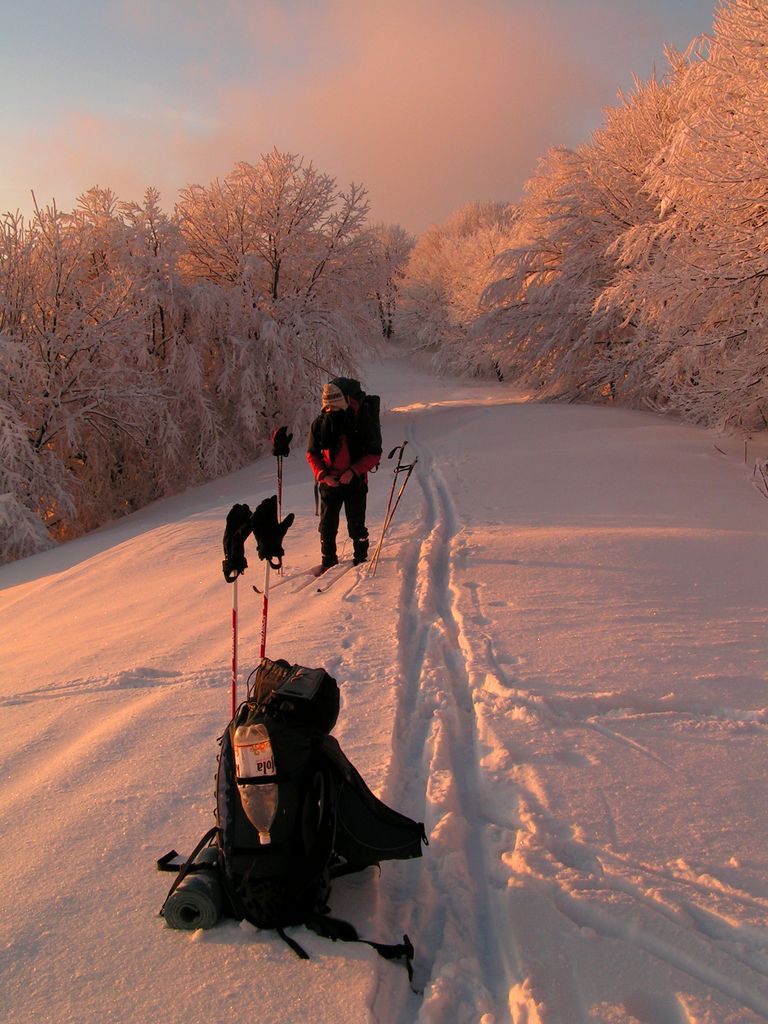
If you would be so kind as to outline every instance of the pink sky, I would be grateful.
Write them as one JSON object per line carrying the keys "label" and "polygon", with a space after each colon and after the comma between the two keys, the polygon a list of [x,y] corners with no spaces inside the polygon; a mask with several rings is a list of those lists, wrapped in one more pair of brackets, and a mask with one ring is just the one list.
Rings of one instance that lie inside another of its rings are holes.
{"label": "pink sky", "polygon": [[[89,0],[78,0],[91,48],[72,35],[72,61],[67,63],[67,23],[37,36],[34,51],[40,74],[20,60],[27,79],[10,81],[15,66],[0,74],[1,87],[22,90],[27,117],[0,118],[5,151],[0,178],[0,209],[30,209],[30,188],[42,204],[55,198],[60,208],[70,209],[79,193],[94,184],[111,187],[123,199],[138,199],[147,185],[159,187],[169,208],[181,186],[225,176],[239,159],[254,162],[273,147],[302,154],[344,185],[353,179],[369,188],[373,217],[419,232],[474,199],[518,199],[522,186],[550,145],[583,142],[601,121],[601,110],[631,84],[632,72],[648,78],[655,62],[661,71],[666,41],[682,46],[711,26],[711,8],[707,0],[681,0],[676,4],[638,0],[419,0],[226,1],[213,7],[198,0],[170,0],[159,6],[140,0],[98,5]],[[32,21],[19,28],[14,54],[24,50],[23,29],[35,33]],[[35,107],[35,88],[42,90],[47,76],[51,81],[45,98]]]}

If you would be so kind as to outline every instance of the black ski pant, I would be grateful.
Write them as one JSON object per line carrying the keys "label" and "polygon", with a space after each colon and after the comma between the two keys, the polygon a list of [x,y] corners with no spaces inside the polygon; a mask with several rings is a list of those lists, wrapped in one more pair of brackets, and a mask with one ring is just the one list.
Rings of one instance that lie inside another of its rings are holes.
{"label": "black ski pant", "polygon": [[353,540],[354,558],[358,561],[366,560],[368,549],[368,533],[365,522],[367,497],[367,483],[359,477],[355,477],[348,485],[340,484],[335,487],[319,484],[320,514],[319,532],[321,537],[321,552],[324,565],[335,564],[337,557],[336,541],[339,525],[341,509],[344,509],[349,537]]}

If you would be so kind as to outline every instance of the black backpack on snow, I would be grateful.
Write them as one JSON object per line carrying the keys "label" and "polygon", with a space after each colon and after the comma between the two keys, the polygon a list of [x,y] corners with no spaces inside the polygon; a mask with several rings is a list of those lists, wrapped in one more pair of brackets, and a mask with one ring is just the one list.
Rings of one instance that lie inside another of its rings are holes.
{"label": "black backpack on snow", "polygon": [[[308,955],[283,929],[300,924],[335,940],[361,941],[352,925],[329,916],[327,903],[333,879],[386,860],[418,857],[426,840],[423,825],[389,808],[372,793],[330,733],[339,713],[339,693],[336,681],[322,669],[310,669],[264,658],[257,670],[247,698],[221,738],[217,782],[216,826],[207,833],[182,868],[170,863],[178,855],[173,851],[157,862],[160,869],[179,871],[161,912],[172,927],[204,926],[195,920],[184,924],[184,900],[189,901],[193,917],[199,904],[199,893],[183,887],[220,885],[221,913],[275,930],[303,959]],[[244,810],[236,775],[233,740],[238,725],[262,724],[268,732],[276,775],[266,780],[277,785],[277,809],[269,831],[271,841],[265,846]],[[387,959],[404,959],[411,977],[413,948],[406,935],[400,945],[367,942]],[[182,917],[169,914],[169,901],[180,904]]]}

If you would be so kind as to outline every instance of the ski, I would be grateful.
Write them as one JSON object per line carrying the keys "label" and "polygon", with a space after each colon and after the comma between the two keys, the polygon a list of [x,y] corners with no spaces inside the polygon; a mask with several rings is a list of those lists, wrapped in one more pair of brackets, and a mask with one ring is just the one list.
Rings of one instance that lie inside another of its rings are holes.
{"label": "ski", "polygon": [[[270,591],[271,591],[302,577],[305,575],[305,571],[300,571],[298,572],[290,573],[279,576],[277,582],[271,583],[270,586]],[[263,589],[255,585],[252,585],[252,590],[257,594],[261,595],[264,593]]]}
{"label": "ski", "polygon": [[[291,593],[296,593],[302,590],[309,589],[313,584],[317,584],[317,592],[321,593],[326,591],[340,578],[355,566],[353,560],[346,560],[324,570],[320,564],[309,569],[301,570],[281,577],[275,582],[270,584],[270,592],[289,583]],[[260,596],[265,592],[254,584],[251,589]]]}
{"label": "ski", "polygon": [[[287,573],[279,577],[277,581],[270,584],[270,591],[286,585],[289,585],[298,583],[298,586],[289,587],[291,592],[295,592],[309,585],[317,575],[316,566],[309,569],[302,569]],[[262,588],[252,584],[252,590],[258,594],[263,594]]]}
{"label": "ski", "polygon": [[318,584],[316,590],[317,593],[325,593],[340,579],[348,573],[352,569],[356,567],[354,561],[351,560],[342,562],[326,570],[316,577]]}

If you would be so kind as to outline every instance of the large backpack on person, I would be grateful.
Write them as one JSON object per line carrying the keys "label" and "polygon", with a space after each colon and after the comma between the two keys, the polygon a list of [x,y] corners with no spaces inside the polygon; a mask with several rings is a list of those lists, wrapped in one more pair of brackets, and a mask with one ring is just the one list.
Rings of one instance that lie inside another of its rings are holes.
{"label": "large backpack on person", "polygon": [[[388,807],[373,794],[330,733],[339,713],[339,693],[336,681],[322,669],[310,669],[264,658],[253,676],[247,697],[221,738],[216,791],[216,825],[205,835],[184,865],[172,864],[177,855],[173,850],[158,861],[158,868],[179,872],[160,912],[172,928],[210,927],[221,915],[247,920],[259,928],[273,929],[304,959],[308,954],[284,929],[301,923],[319,934],[347,941],[365,941],[387,959],[403,959],[412,977],[413,948],[406,935],[399,944],[389,945],[360,939],[353,925],[329,915],[328,900],[334,878],[387,860],[418,857],[426,840],[423,825]],[[242,748],[248,743],[253,758],[248,763]]]}
{"label": "large backpack on person", "polygon": [[380,396],[364,392],[359,380],[353,378],[337,377],[332,381],[342,392],[346,396],[355,400],[359,408],[358,414],[361,430],[366,440],[365,446],[367,451],[380,455],[382,451],[382,440],[380,416]]}

